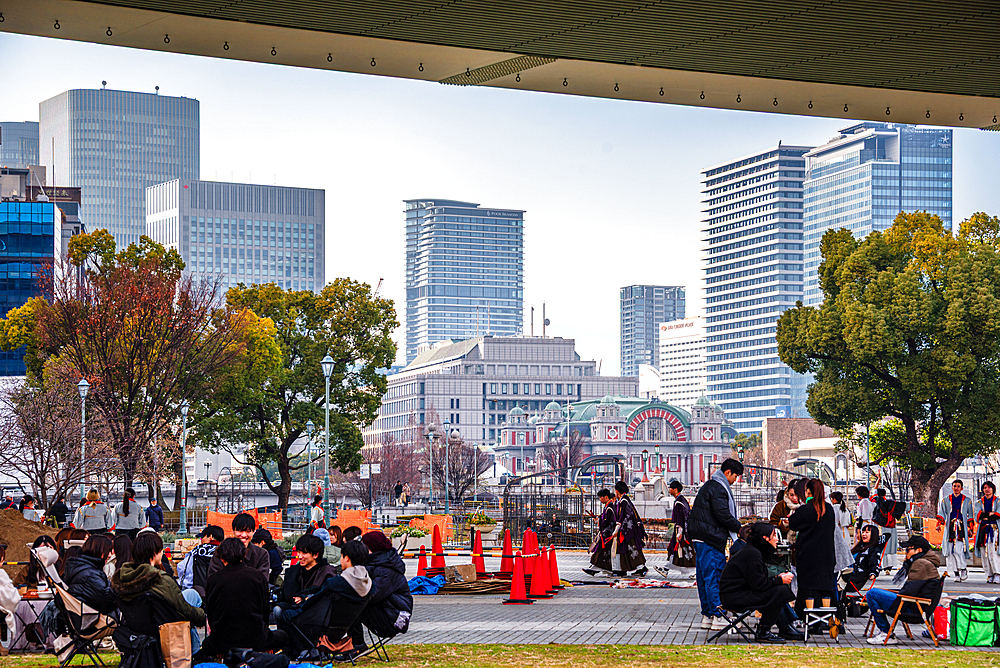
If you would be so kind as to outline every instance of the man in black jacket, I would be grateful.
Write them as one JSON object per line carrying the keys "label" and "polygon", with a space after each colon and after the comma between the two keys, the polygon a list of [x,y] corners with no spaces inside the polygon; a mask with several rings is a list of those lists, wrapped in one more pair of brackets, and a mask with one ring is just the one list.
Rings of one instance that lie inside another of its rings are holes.
{"label": "man in black jacket", "polygon": [[146,516],[150,527],[159,532],[163,530],[164,522],[163,510],[158,504],[155,494],[149,499],[149,505],[146,510]]}
{"label": "man in black jacket", "polygon": [[[263,574],[266,583],[270,578],[270,557],[267,551],[251,543],[251,540],[256,528],[256,520],[249,513],[238,513],[232,521],[232,527],[235,537],[241,541],[245,548],[245,556],[242,563],[258,570]],[[217,553],[210,559],[208,574],[209,578],[224,567]]]}
{"label": "man in black jacket", "polygon": [[205,640],[193,663],[210,661],[209,657],[226,655],[231,648],[250,648],[260,651],[280,650],[288,640],[287,634],[283,631],[269,631],[269,591],[267,579],[259,570],[244,563],[246,548],[238,538],[226,538],[218,547],[213,558],[222,560],[223,568],[209,576],[205,602],[210,634]]}
{"label": "man in black jacket", "polygon": [[[337,571],[323,556],[325,549],[324,543],[318,536],[311,534],[304,534],[296,541],[295,548],[298,559],[298,563],[289,567],[285,575],[282,587],[279,596],[279,608],[284,609],[293,606],[293,599],[304,591],[320,587],[327,577],[337,576]],[[280,612],[276,610],[274,615],[279,616]]]}
{"label": "man in black jacket", "polygon": [[[756,638],[759,642],[783,644],[786,639],[801,640],[804,636],[790,627],[786,618],[780,617],[780,611],[795,597],[789,586],[793,576],[789,571],[773,577],[767,575],[766,563],[773,555],[779,539],[777,529],[769,523],[757,522],[750,529],[745,546],[730,558],[723,570],[720,580],[720,597],[725,608],[737,612],[756,609],[761,613],[756,632]],[[777,636],[769,631],[776,621],[781,627]]]}
{"label": "man in black jacket", "polygon": [[[353,643],[355,656],[367,650],[362,628],[362,624],[381,637],[390,638],[407,631],[413,608],[413,599],[405,574],[405,565],[387,537],[380,531],[370,531],[361,538],[371,553],[365,565],[373,584],[369,602],[359,618],[349,631]],[[346,654],[335,657],[339,660],[350,660]]]}
{"label": "man in black jacket", "polygon": [[730,538],[735,540],[741,524],[736,517],[736,506],[730,487],[743,473],[743,464],[731,458],[725,460],[721,466],[701,488],[694,501],[688,521],[688,536],[694,545],[696,554],[696,579],[703,618],[701,628],[719,630],[726,626],[717,609],[721,602],[719,592],[719,580],[725,564],[725,547]]}

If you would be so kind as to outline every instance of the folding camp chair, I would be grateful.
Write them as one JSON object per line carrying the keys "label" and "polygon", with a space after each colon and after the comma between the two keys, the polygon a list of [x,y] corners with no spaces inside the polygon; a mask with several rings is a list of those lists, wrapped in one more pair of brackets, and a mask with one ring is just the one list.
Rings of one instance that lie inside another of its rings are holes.
{"label": "folding camp chair", "polygon": [[[325,635],[330,642],[336,642],[346,637],[350,628],[361,615],[368,603],[368,598],[359,601],[349,600],[331,593],[316,594],[322,599],[313,602],[292,620],[279,623],[279,627],[286,630],[295,644],[308,648],[298,656],[300,660],[311,661],[326,658],[330,653],[327,649],[319,645],[319,639]],[[351,664],[358,657],[351,656]]]}
{"label": "folding camp chair", "polygon": [[[726,634],[732,630],[738,633],[748,642],[753,642],[752,638],[753,630],[749,625],[747,621],[748,617],[753,614],[754,610],[750,609],[742,612],[728,611],[722,606],[718,606],[717,610],[719,611],[721,616],[726,620],[727,626],[706,639],[706,644],[716,641],[720,637]],[[752,635],[748,636],[744,629]]]}
{"label": "folding camp chair", "polygon": [[69,637],[71,642],[59,651],[59,656],[67,655],[60,663],[60,668],[66,667],[75,655],[82,654],[88,657],[95,666],[105,667],[97,652],[97,644],[114,633],[118,623],[114,618],[100,613],[76,598],[60,585],[52,583],[56,595],[55,599],[56,605],[65,618]]}
{"label": "folding camp chair", "polygon": [[877,579],[879,573],[881,569],[881,563],[888,545],[889,539],[888,535],[882,535],[879,540],[881,547],[878,562],[874,568],[869,569],[865,572],[866,578],[863,584],[859,587],[852,581],[845,581],[844,586],[840,593],[838,600],[842,613],[841,619],[845,619],[847,615],[848,606],[853,603],[865,604],[864,593],[872,588]]}
{"label": "folding camp chair", "polygon": [[[938,640],[934,629],[933,618],[934,611],[937,607],[943,591],[944,576],[941,576],[930,590],[927,597],[920,597],[899,595],[896,613],[891,623],[887,638],[892,636],[897,622],[902,622],[908,638],[912,640],[913,636],[909,625],[922,623],[926,626],[935,646],[938,646]],[[917,608],[915,612],[912,607],[907,608],[908,604]]]}

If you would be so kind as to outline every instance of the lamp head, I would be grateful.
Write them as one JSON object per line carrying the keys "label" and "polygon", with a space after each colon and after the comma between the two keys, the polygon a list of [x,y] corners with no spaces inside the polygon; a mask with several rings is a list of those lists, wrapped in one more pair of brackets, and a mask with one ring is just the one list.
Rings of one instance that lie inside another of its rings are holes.
{"label": "lamp head", "polygon": [[190,406],[189,401],[185,400],[180,403],[180,409],[182,416],[186,417],[188,414]]}
{"label": "lamp head", "polygon": [[314,423],[311,420],[307,421],[306,426],[307,434],[311,437],[314,431]]}
{"label": "lamp head", "polygon": [[333,371],[334,365],[334,360],[328,353],[321,361],[321,365],[324,376],[328,379],[331,377]]}
{"label": "lamp head", "polygon": [[84,378],[79,381],[77,386],[81,399],[85,399],[89,391],[90,385],[88,381]]}

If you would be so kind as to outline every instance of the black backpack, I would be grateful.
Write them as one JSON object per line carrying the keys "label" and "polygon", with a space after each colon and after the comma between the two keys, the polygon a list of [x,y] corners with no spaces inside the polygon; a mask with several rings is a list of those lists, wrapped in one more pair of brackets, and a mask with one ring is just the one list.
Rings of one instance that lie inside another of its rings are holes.
{"label": "black backpack", "polygon": [[118,626],[113,633],[112,638],[117,648],[124,655],[118,668],[163,668],[164,664],[160,650],[158,641],[150,636],[133,632],[124,626]]}
{"label": "black backpack", "polygon": [[876,525],[884,527],[888,526],[888,520],[890,516],[895,520],[899,520],[905,513],[906,504],[885,497],[879,498],[873,511],[873,520]]}

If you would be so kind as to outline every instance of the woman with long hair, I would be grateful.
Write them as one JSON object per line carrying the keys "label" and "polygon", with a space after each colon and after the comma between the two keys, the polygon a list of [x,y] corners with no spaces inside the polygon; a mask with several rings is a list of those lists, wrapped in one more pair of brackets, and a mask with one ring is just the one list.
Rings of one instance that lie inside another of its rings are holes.
{"label": "woman with long hair", "polygon": [[130,487],[125,489],[122,502],[116,505],[114,509],[114,523],[116,536],[127,535],[133,542],[139,530],[147,525],[144,512],[140,504],[135,501],[135,490]]}
{"label": "woman with long hair", "polygon": [[108,578],[103,569],[112,550],[112,539],[106,535],[98,534],[89,537],[77,555],[67,560],[64,570],[63,578],[70,594],[102,613],[107,614],[113,613],[118,607]]}
{"label": "woman with long hair", "polygon": [[[44,576],[41,571],[43,567],[32,553],[29,559],[28,565],[23,567],[15,576],[13,580],[14,585],[19,587],[23,586],[36,587],[40,580],[44,580]],[[53,538],[47,535],[40,535],[32,542],[32,549],[36,549],[42,547],[46,547],[55,550],[56,544]]]}
{"label": "woman with long hair", "polygon": [[112,512],[106,504],[102,502],[100,495],[96,489],[91,489],[87,494],[85,503],[78,509],[73,521],[75,527],[91,533],[101,534],[106,533],[113,524]]}
{"label": "woman with long hair", "polygon": [[835,583],[835,553],[834,536],[836,524],[833,508],[826,500],[824,484],[817,478],[800,481],[797,491],[804,503],[789,517],[789,528],[797,533],[795,547],[798,587],[796,610],[800,618],[804,618],[806,599],[813,598],[815,607],[821,607],[820,599],[825,598],[836,600]]}
{"label": "woman with long hair", "polygon": [[859,541],[850,549],[853,556],[853,565],[850,572],[843,573],[841,577],[845,582],[850,583],[858,590],[862,588],[872,574],[878,571],[881,557],[883,544],[880,539],[880,532],[877,526],[870,524],[862,525]]}
{"label": "woman with long hair", "polygon": [[71,529],[67,537],[59,543],[59,559],[57,563],[57,570],[62,576],[66,562],[71,558],[79,554],[83,545],[90,535],[87,531],[80,529]]}
{"label": "woman with long hair", "polygon": [[110,569],[112,575],[120,569],[126,563],[132,561],[132,550],[133,540],[127,535],[117,535],[113,541],[113,557],[108,562],[113,568]]}

